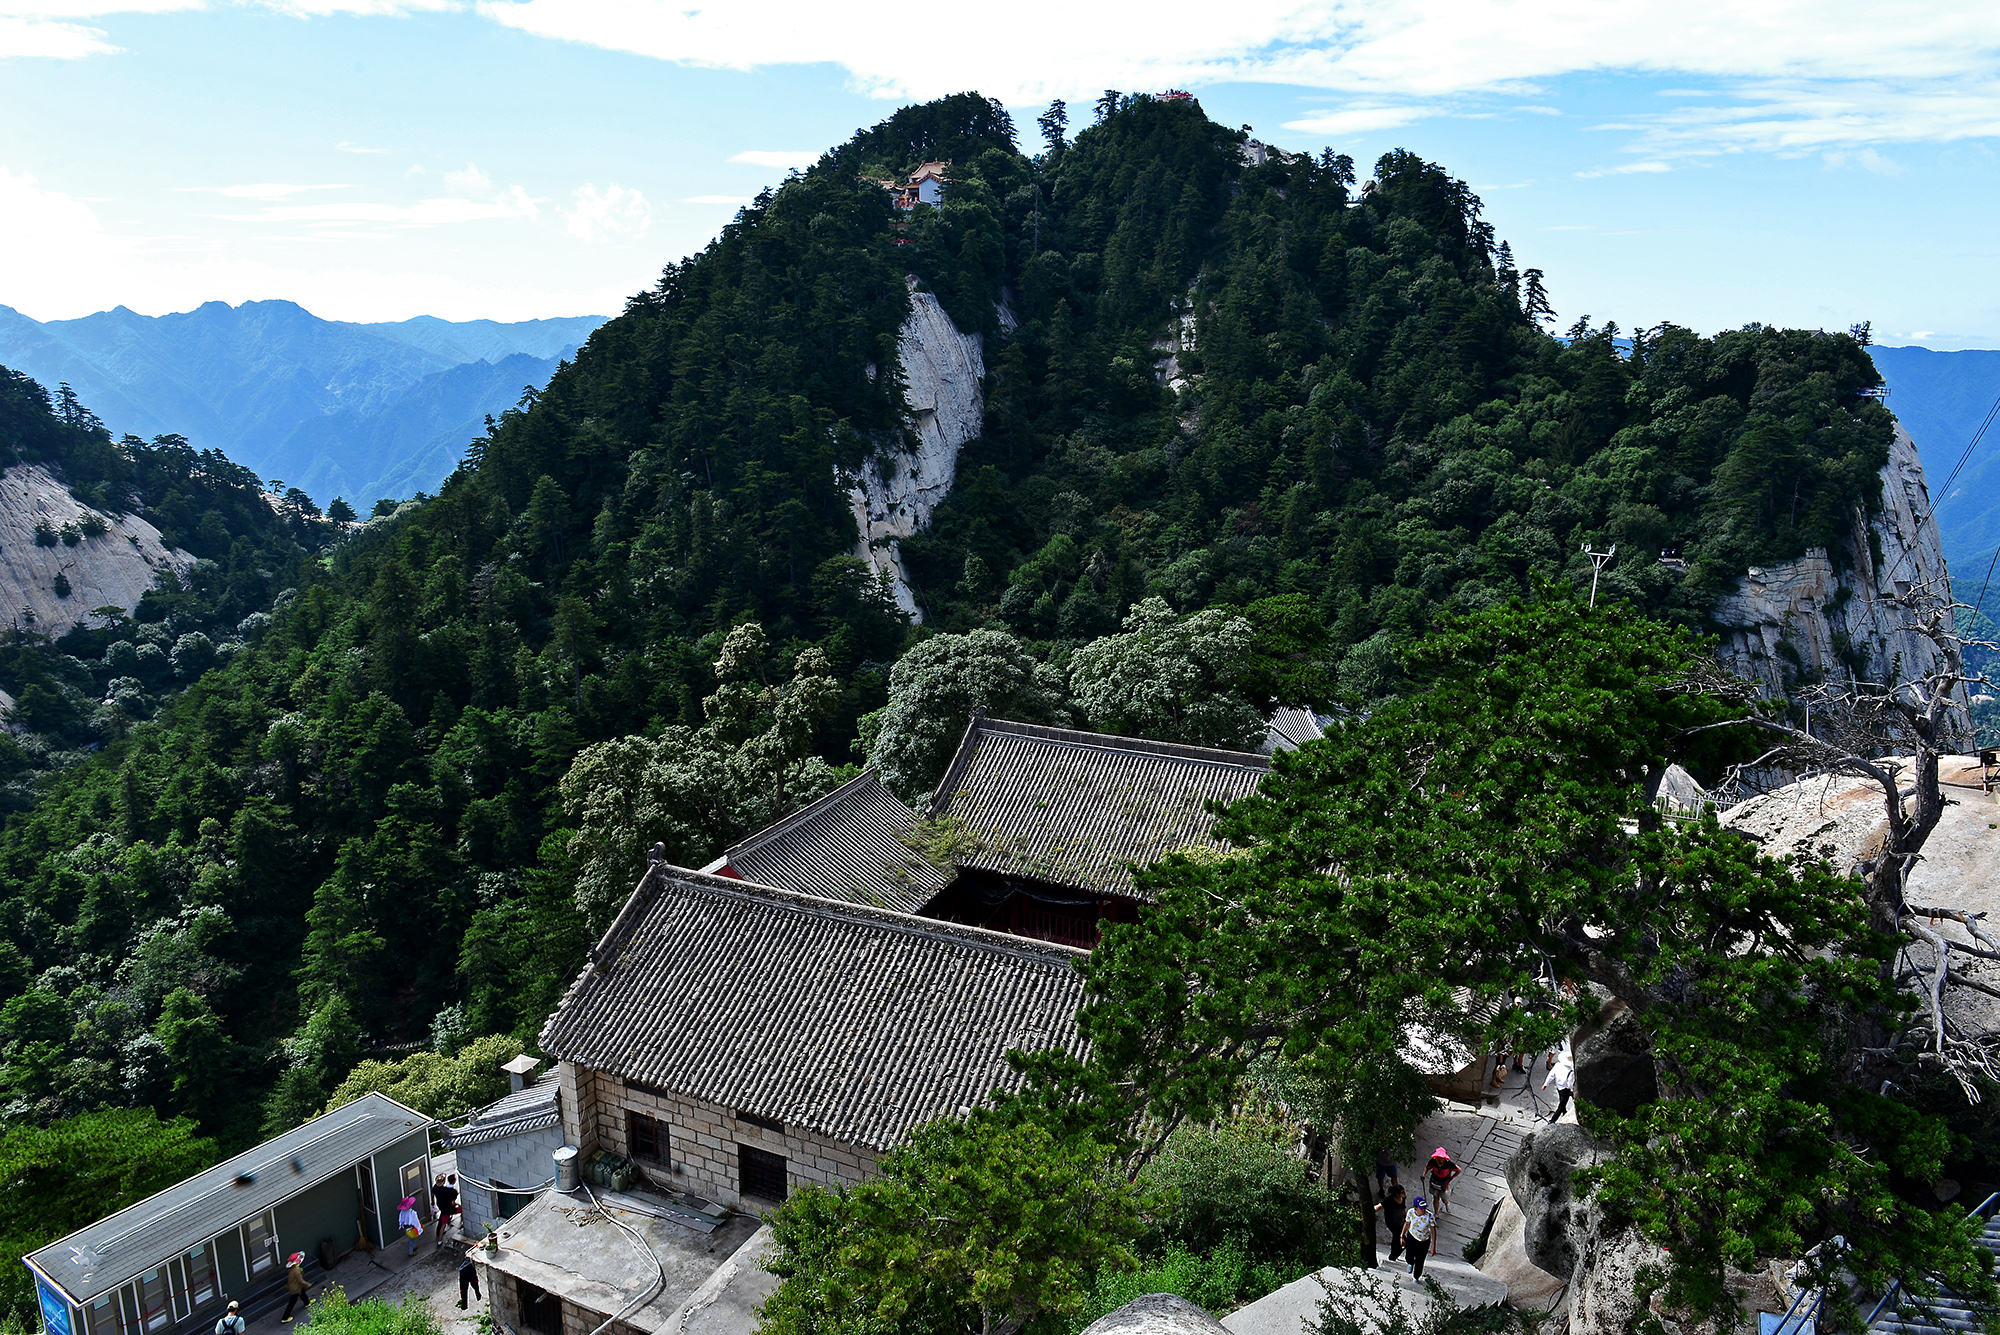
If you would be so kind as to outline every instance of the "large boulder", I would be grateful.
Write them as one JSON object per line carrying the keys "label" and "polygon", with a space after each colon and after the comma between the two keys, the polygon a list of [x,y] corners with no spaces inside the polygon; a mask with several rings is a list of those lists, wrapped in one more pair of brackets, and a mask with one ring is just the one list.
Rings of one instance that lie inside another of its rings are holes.
{"label": "large boulder", "polygon": [[1630,1118],[1638,1108],[1659,1099],[1657,1078],[1649,1039],[1633,1014],[1622,1002],[1614,1001],[1608,1005],[1598,1025],[1573,1043],[1577,1099]]}
{"label": "large boulder", "polygon": [[1576,1170],[1600,1161],[1606,1150],[1581,1126],[1564,1123],[1530,1133],[1508,1163],[1507,1179],[1511,1194],[1523,1213],[1522,1244],[1529,1260],[1540,1269],[1560,1278],[1574,1274],[1589,1225],[1590,1207],[1576,1199],[1573,1180]]}
{"label": "large boulder", "polygon": [[1142,1296],[1106,1314],[1086,1327],[1082,1335],[1228,1335],[1224,1327],[1208,1312],[1194,1303],[1172,1294],[1157,1293]]}

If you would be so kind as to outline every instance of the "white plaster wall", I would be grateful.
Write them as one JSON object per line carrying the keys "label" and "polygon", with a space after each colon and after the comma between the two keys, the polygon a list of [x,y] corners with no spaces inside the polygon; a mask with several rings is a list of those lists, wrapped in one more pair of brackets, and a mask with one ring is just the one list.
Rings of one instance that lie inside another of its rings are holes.
{"label": "white plaster wall", "polygon": [[961,333],[932,294],[916,290],[916,279],[910,278],[911,311],[899,335],[898,347],[912,426],[920,442],[914,454],[899,451],[870,457],[850,484],[849,495],[859,534],[856,552],[876,570],[889,573],[897,606],[919,620],[923,619],[900,559],[899,540],[923,530],[954,484],[959,448],[979,435],[983,424],[983,352],[981,335]]}

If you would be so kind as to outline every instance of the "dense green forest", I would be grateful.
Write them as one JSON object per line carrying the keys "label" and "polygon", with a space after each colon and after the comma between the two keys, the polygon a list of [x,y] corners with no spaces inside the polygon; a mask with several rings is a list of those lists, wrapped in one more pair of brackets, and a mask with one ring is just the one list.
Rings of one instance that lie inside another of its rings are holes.
{"label": "dense green forest", "polygon": [[[933,733],[963,726],[954,665],[978,661],[1015,684],[991,699],[1041,716],[1194,739],[1241,740],[1243,709],[1378,699],[1397,689],[1396,650],[1446,614],[1502,603],[1541,579],[1588,580],[1579,545],[1618,543],[1606,590],[1646,615],[1694,627],[1741,570],[1844,535],[1851,506],[1872,504],[1892,429],[1865,346],[1851,334],[1750,327],[1716,336],[1577,320],[1559,337],[1542,273],[1517,267],[1463,182],[1409,152],[1385,155],[1366,183],[1335,153],[1246,164],[1244,132],[1211,123],[1194,102],[1109,94],[1073,137],[1058,105],[1031,156],[998,105],[968,93],[899,112],[758,198],[703,252],[668,268],[540,391],[493,423],[440,493],[351,529],[255,496],[257,480],[174,439],[122,442],[17,376],[0,383],[17,457],[50,459],[93,504],[135,505],[206,563],[191,586],[151,595],[134,616],[0,657],[0,686],[43,672],[74,711],[33,728],[103,750],[45,773],[0,840],[0,1100],[20,1124],[128,1105],[188,1115],[227,1149],[316,1110],[365,1051],[534,1033],[578,965],[590,923],[657,837],[691,865],[833,782],[927,708]],[[906,622],[857,557],[846,479],[909,446],[895,341],[909,307],[908,273],[987,343],[987,419],[930,531],[903,546],[926,620]],[[1120,703],[1119,672],[1169,645],[1188,699],[1231,693],[1234,711],[1140,710]],[[901,217],[872,180],[938,157],[953,163],[944,203]],[[200,633],[216,656],[176,694],[155,658]],[[117,720],[82,705],[130,674],[141,692]],[[1192,336],[1170,389],[1166,361],[1174,328]]]}

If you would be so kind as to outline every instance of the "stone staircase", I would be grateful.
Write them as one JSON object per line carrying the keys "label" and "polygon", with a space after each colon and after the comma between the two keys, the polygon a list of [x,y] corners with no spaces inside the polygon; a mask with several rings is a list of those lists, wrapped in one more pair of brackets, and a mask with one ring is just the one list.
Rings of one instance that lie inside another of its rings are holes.
{"label": "stone staircase", "polygon": [[[1937,1296],[1920,1298],[1901,1293],[1900,1280],[1878,1304],[1867,1329],[1891,1335],[1978,1335],[1985,1327],[1970,1301],[1941,1284]],[[1973,1214],[1981,1226],[1977,1241],[1991,1253],[2000,1258],[2000,1193],[1988,1198]],[[1795,1322],[1779,1328],[1779,1335],[1810,1335],[1810,1325]],[[1995,1261],[1995,1275],[2000,1278],[2000,1261]]]}

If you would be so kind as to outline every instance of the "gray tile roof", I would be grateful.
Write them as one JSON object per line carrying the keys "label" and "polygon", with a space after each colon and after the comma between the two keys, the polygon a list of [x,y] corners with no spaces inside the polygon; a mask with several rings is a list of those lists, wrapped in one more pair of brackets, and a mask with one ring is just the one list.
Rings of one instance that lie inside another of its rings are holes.
{"label": "gray tile roof", "polygon": [[1210,835],[1213,819],[1206,806],[1211,800],[1232,801],[1250,793],[1270,770],[1269,757],[975,717],[931,801],[932,814],[959,817],[981,846],[959,860],[961,866],[1032,878],[1137,899],[1130,868],[1190,846],[1226,847]]}
{"label": "gray tile roof", "polygon": [[442,1137],[445,1148],[454,1149],[553,1125],[560,1121],[559,1086],[552,1078],[510,1093],[499,1100],[476,1111],[461,1125],[447,1129]]}
{"label": "gray tile roof", "polygon": [[370,1093],[31,1253],[27,1259],[83,1304],[170,1258],[257,1215],[430,1125],[431,1119],[378,1093]]}
{"label": "gray tile roof", "polygon": [[747,880],[822,897],[910,912],[918,910],[950,882],[952,873],[934,866],[896,837],[916,824],[916,814],[878,781],[871,769],[849,783],[728,850],[720,861]]}
{"label": "gray tile roof", "polygon": [[654,863],[541,1034],[542,1051],[587,1067],[726,1107],[744,1107],[836,1140],[884,1149],[927,1120],[958,1113],[1015,1080],[1004,1059],[1010,1048],[1083,1050],[1073,1017],[1084,993],[1076,949],[787,891]]}

